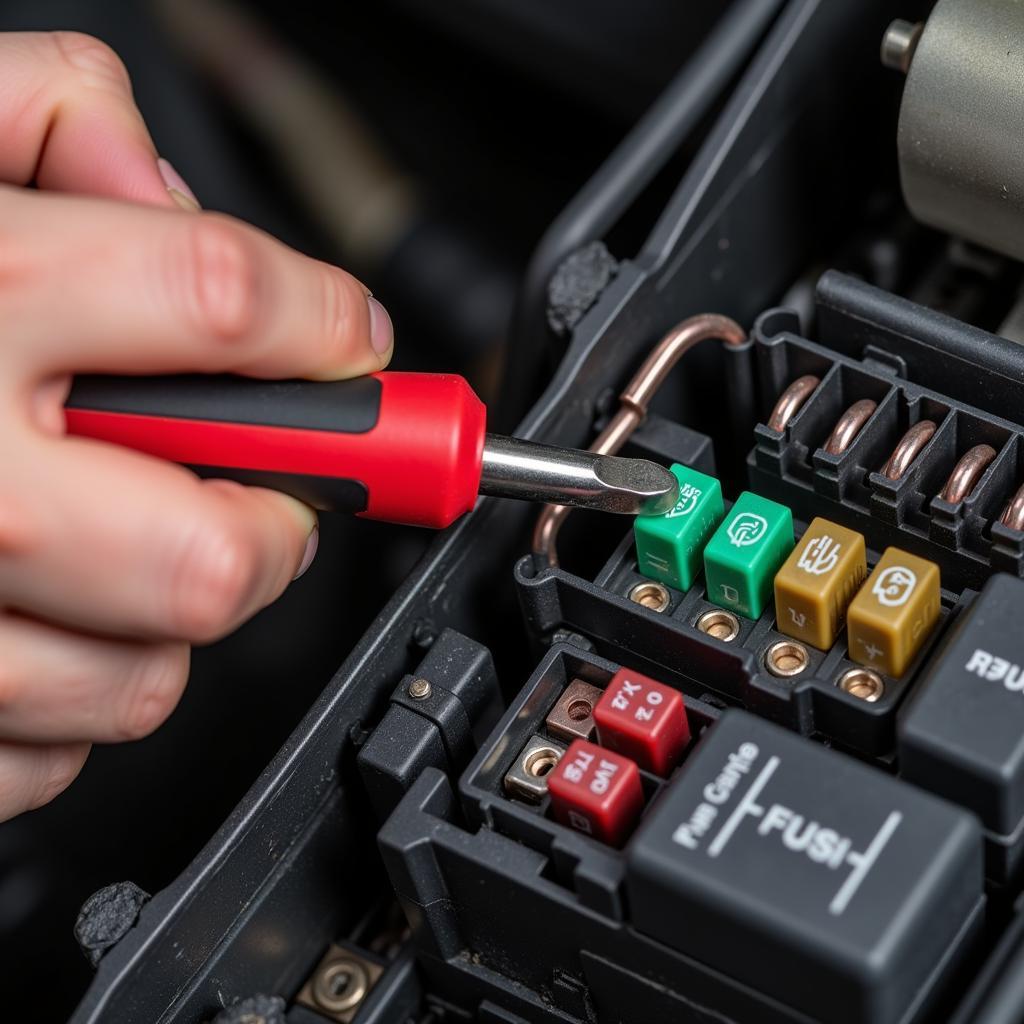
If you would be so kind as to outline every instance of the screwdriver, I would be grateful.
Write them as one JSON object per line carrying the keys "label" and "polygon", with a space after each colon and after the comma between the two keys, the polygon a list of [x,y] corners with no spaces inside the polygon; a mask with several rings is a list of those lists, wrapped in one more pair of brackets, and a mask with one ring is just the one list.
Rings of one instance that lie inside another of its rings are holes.
{"label": "screwdriver", "polygon": [[675,476],[656,463],[554,447],[486,433],[486,408],[461,376],[387,370],[364,378],[335,382],[269,381],[222,375],[187,375],[148,377],[81,376],[75,379],[65,410],[68,433],[118,444],[191,467],[202,475],[228,478],[289,493],[317,508],[410,525],[445,527],[474,506],[479,493],[632,514],[660,514],[674,507],[679,492]]}

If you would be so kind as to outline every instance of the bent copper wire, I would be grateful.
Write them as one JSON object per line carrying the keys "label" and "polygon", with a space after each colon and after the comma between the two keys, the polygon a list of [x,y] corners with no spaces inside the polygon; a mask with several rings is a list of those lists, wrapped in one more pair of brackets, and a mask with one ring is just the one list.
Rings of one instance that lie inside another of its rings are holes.
{"label": "bent copper wire", "polygon": [[[645,419],[649,404],[671,370],[682,356],[700,342],[715,337],[730,346],[738,346],[746,340],[746,334],[736,322],[727,317],[716,314],[700,314],[682,322],[670,330],[651,351],[640,368],[620,395],[618,410],[590,447],[590,451],[600,454],[616,454]],[[559,531],[571,511],[570,507],[550,504],[544,507],[535,525],[532,541],[533,552],[552,566],[558,566],[556,542]]]}
{"label": "bent copper wire", "polygon": [[869,399],[862,399],[855,402],[840,416],[824,446],[825,452],[834,455],[840,455],[844,453],[876,410],[878,403]]}
{"label": "bent copper wire", "polygon": [[1007,527],[1017,531],[1024,532],[1024,486],[1021,486],[1004,510],[1000,518],[1000,522]]}
{"label": "bent copper wire", "polygon": [[902,477],[917,456],[930,440],[936,431],[936,424],[930,420],[922,420],[915,424],[904,434],[882,469],[882,475],[891,480],[897,481]]}
{"label": "bent copper wire", "polygon": [[972,493],[980,477],[991,462],[995,459],[997,452],[991,445],[981,444],[973,447],[963,455],[954,468],[939,495],[943,500],[955,504],[963,500]]}
{"label": "bent copper wire", "polygon": [[793,382],[783,391],[776,403],[767,421],[767,426],[777,432],[782,432],[789,421],[815,390],[820,382],[819,378],[813,375],[804,375]]}

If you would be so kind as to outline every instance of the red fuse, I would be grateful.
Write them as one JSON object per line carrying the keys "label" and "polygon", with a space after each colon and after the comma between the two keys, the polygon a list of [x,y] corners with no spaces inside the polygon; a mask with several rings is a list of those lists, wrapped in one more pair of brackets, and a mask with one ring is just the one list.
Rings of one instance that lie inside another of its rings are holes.
{"label": "red fuse", "polygon": [[636,764],[629,759],[584,740],[576,739],[548,777],[548,789],[555,818],[573,828],[611,845],[620,845],[632,828],[642,808],[643,796],[640,774]]}
{"label": "red fuse", "polygon": [[668,774],[691,737],[683,698],[680,692],[630,669],[622,668],[613,677],[593,711],[599,739],[604,746],[618,751],[633,759],[641,767],[663,776]]}

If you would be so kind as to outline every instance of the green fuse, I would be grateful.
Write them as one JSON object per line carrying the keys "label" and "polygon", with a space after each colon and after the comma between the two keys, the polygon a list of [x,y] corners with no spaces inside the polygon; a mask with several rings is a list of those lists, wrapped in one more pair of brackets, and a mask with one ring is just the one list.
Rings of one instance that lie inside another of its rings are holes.
{"label": "green fuse", "polygon": [[749,492],[743,491],[705,549],[704,560],[708,600],[751,618],[758,618],[772,594],[774,577],[794,546],[792,514],[789,508]]}
{"label": "green fuse", "polygon": [[636,517],[634,527],[639,572],[650,578],[684,591],[689,589],[700,569],[701,550],[725,512],[720,483],[717,479],[678,464],[673,464],[670,469],[680,483],[679,499],[672,509],[662,515]]}

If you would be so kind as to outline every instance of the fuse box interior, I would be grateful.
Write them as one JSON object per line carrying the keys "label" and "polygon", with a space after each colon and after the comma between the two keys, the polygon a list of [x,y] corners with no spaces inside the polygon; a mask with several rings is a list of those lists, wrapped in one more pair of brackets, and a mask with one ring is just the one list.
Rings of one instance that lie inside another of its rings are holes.
{"label": "fuse box interior", "polygon": [[[439,537],[232,817],[182,877],[145,907],[133,928],[107,952],[73,1022],[214,1020],[223,991],[237,1001],[276,997],[281,1020],[509,1024],[837,1022],[841,1024],[976,1024],[1022,1020],[1024,831],[1024,350],[1014,316],[1023,274],[1001,230],[938,223],[901,192],[896,139],[949,40],[929,41],[969,3],[734,3],[714,32],[737,32],[742,18],[762,18],[750,47],[703,123],[687,133],[694,156],[638,248],[620,253],[569,330],[532,355],[525,341],[517,381],[535,400],[516,432],[533,440],[584,447],[619,430],[616,451],[670,465],[681,483],[678,506],[655,521],[545,510],[488,500]],[[1009,5],[985,0],[985,27],[997,19]],[[629,194],[616,221],[636,216]]]}

